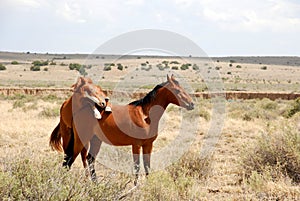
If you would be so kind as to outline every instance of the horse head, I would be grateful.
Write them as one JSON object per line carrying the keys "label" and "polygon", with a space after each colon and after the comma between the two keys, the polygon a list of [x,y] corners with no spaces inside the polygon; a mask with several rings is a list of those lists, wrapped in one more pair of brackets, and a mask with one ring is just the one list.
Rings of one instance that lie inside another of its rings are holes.
{"label": "horse head", "polygon": [[179,106],[186,108],[188,110],[193,110],[194,108],[194,104],[192,99],[188,93],[182,88],[177,80],[176,80],[174,75],[171,76],[167,75],[167,82],[166,86],[170,93],[171,92],[169,97],[170,97],[172,103]]}
{"label": "horse head", "polygon": [[77,107],[78,109],[83,107],[84,106],[89,105],[96,106],[97,108],[102,110],[106,107],[106,103],[105,99],[107,98],[105,93],[103,91],[99,86],[93,84],[92,80],[90,78],[80,77],[79,77],[77,81],[73,86],[72,84],[73,90],[73,106]]}

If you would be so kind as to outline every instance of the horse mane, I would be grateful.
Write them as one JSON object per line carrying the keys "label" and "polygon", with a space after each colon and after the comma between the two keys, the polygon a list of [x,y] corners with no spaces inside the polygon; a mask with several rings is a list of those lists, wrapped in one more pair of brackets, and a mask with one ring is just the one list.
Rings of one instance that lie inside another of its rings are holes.
{"label": "horse mane", "polygon": [[140,106],[144,106],[152,102],[153,100],[156,96],[157,91],[161,88],[165,86],[168,82],[164,82],[160,84],[159,84],[151,91],[144,97],[138,100],[134,101],[130,103],[129,104],[129,105]]}

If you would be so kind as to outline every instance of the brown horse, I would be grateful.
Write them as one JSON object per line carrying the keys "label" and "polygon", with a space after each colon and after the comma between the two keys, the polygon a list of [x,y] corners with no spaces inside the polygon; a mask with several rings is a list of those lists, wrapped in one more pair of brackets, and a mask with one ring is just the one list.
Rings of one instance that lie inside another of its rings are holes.
{"label": "brown horse", "polygon": [[[179,84],[173,75],[171,77],[167,76],[167,81],[158,85],[142,99],[132,102],[127,105],[113,105],[113,112],[109,114],[104,112],[101,120],[97,120],[87,111],[82,111],[77,115],[73,115],[73,123],[72,127],[74,132],[73,157],[68,161],[68,165],[71,166],[74,160],[81,151],[84,150],[86,145],[90,143],[90,147],[88,157],[90,172],[93,180],[97,179],[96,178],[94,167],[95,158],[99,151],[102,142],[117,146],[122,146],[131,145],[132,149],[136,179],[135,184],[137,180],[140,167],[140,163],[139,156],[142,148],[143,156],[144,168],[147,176],[149,174],[150,164],[150,158],[154,141],[158,135],[158,127],[159,121],[165,110],[170,103],[192,110],[194,106],[192,99]],[[81,105],[78,103],[74,105]]]}
{"label": "brown horse", "polygon": [[[82,77],[79,77],[76,83],[72,87],[74,92],[72,96],[65,101],[62,105],[60,111],[60,122],[53,131],[50,138],[50,146],[54,149],[58,151],[64,151],[65,155],[63,166],[71,166],[72,161],[74,141],[73,127],[73,116],[80,112],[85,110],[87,111],[94,112],[94,116],[101,118],[101,112],[106,108],[107,100],[106,94],[102,90],[99,86],[94,85],[91,79]],[[87,144],[84,149],[81,150],[81,154],[83,165],[86,169],[87,165],[86,161],[87,155],[87,151],[89,144]],[[95,105],[97,108],[96,110]],[[72,103],[78,103],[76,104]]]}

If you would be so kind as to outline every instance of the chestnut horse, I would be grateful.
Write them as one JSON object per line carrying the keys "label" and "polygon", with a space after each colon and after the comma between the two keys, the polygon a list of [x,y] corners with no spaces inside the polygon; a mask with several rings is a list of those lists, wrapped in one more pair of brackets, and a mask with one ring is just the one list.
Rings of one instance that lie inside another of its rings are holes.
{"label": "chestnut horse", "polygon": [[[73,128],[72,129],[73,121],[73,115],[81,110],[85,110],[97,113],[99,119],[101,116],[100,111],[102,112],[106,106],[107,101],[103,102],[107,98],[105,94],[99,86],[94,85],[91,79],[82,77],[79,77],[76,83],[72,86],[74,94],[64,102],[61,107],[60,112],[60,122],[53,131],[50,138],[50,146],[54,149],[58,151],[64,151],[65,155],[63,166],[70,166],[73,154],[74,139]],[[86,161],[87,155],[87,151],[89,144],[87,144],[84,149],[81,150],[81,154],[83,165],[86,169],[87,165]],[[72,104],[75,102],[79,104],[79,105]],[[76,99],[77,101],[72,102]],[[73,111],[73,106],[75,108]],[[96,110],[95,105],[97,108]]]}
{"label": "chestnut horse", "polygon": [[102,113],[102,119],[96,120],[91,113],[85,110],[80,112],[78,115],[73,115],[73,122],[72,126],[74,135],[73,154],[72,159],[68,161],[68,165],[71,166],[74,160],[81,151],[84,150],[86,145],[90,144],[88,160],[92,180],[96,180],[96,176],[94,166],[95,158],[99,151],[102,142],[117,146],[122,146],[131,145],[132,149],[135,174],[136,178],[135,183],[136,184],[140,168],[140,163],[139,156],[142,148],[144,168],[147,176],[149,174],[150,164],[150,158],[154,141],[158,135],[158,124],[165,110],[170,103],[183,107],[189,110],[195,109],[191,98],[180,85],[173,75],[171,77],[167,76],[167,81],[158,85],[142,99],[132,102],[127,105],[113,105],[113,109],[112,113]]}

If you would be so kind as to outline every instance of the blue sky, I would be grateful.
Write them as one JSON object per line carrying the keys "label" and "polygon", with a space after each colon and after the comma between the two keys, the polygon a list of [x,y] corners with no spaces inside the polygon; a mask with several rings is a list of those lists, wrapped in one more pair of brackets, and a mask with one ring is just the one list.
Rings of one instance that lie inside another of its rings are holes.
{"label": "blue sky", "polygon": [[300,56],[300,0],[177,0],[156,0],[150,1],[142,0],[13,0],[0,0],[0,51],[7,51],[63,53],[90,53],[106,41],[120,34],[141,29],[160,29],[175,32],[184,36],[195,42],[210,56],[250,55],[257,56],[269,55]]}

